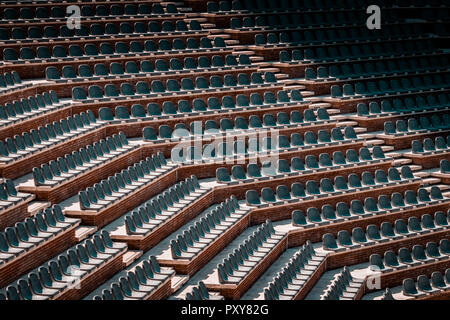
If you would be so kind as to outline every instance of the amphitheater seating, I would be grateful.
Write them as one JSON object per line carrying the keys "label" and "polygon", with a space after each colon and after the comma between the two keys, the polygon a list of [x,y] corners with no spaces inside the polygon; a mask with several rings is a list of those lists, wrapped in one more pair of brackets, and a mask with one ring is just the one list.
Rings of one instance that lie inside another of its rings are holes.
{"label": "amphitheater seating", "polygon": [[[306,184],[294,183],[289,187],[285,185],[278,185],[275,193],[272,188],[268,187],[262,188],[259,194],[256,190],[247,190],[246,195],[247,205],[261,207],[271,205],[278,205],[289,202],[312,199],[316,197],[324,197],[328,195],[341,194],[344,192],[357,192],[361,190],[386,186],[392,184],[396,184],[400,182],[406,182],[412,177],[403,175],[407,172],[403,172],[402,178],[396,168],[390,168],[386,176],[386,172],[380,169],[375,174],[375,179],[371,172],[366,172],[362,174],[362,182],[358,174],[350,174],[347,179],[341,176],[334,177],[334,184],[330,178],[324,178],[319,182],[310,179]],[[435,192],[440,193],[437,189]]]}
{"label": "amphitheater seating", "polygon": [[64,232],[73,226],[79,224],[80,220],[78,219],[67,218],[63,215],[60,206],[54,206],[53,209],[48,208],[43,212],[37,213],[35,217],[29,218],[24,222],[19,222],[13,227],[6,228],[5,231],[0,233],[1,249],[1,261],[0,265],[14,259],[16,259],[23,254],[27,254],[32,249],[37,248],[57,235]]}
{"label": "amphitheater seating", "polygon": [[[100,4],[92,6],[88,5],[81,6],[81,17],[94,17],[117,16],[137,16],[142,15],[147,16],[158,15],[170,15],[177,14],[178,10],[175,5],[169,4],[153,3],[152,5],[144,3],[138,5],[133,3],[126,4],[122,4]],[[57,19],[67,17],[64,8],[55,3],[55,5],[48,8],[46,7],[39,7],[33,8],[27,7],[19,8],[5,8],[1,14],[4,19],[11,20],[35,20],[42,21],[42,19]]]}
{"label": "amphitheater seating", "polygon": [[58,296],[62,296],[68,292],[75,290],[81,291],[83,289],[73,289],[78,285],[82,288],[86,280],[102,270],[114,260],[122,256],[126,248],[126,244],[111,242],[108,234],[102,231],[101,235],[97,235],[70,249],[56,257],[40,267],[36,270],[29,273],[16,282],[6,287],[6,295],[8,300],[43,300],[52,299]]}
{"label": "amphitheater seating", "polygon": [[200,40],[193,38],[182,39],[175,37],[172,41],[168,39],[162,39],[158,41],[153,40],[137,41],[132,41],[128,44],[123,42],[121,44],[114,47],[110,44],[106,42],[97,46],[92,43],[87,43],[83,48],[77,44],[69,46],[67,51],[66,47],[59,45],[51,47],[44,45],[34,48],[23,46],[19,51],[14,48],[3,48],[3,60],[18,64],[22,64],[27,61],[32,61],[33,63],[50,62],[60,59],[85,59],[91,57],[105,59],[119,57],[128,54],[151,55],[160,51],[171,53],[175,53],[190,52],[194,50],[201,52],[214,51],[220,52],[226,48],[226,43],[222,37],[217,37],[212,40],[203,36]]}
{"label": "amphitheater seating", "polygon": [[28,201],[33,198],[33,195],[25,193],[18,192],[15,186],[13,181],[9,179],[5,179],[0,185],[0,213],[5,210],[11,207]]}
{"label": "amphitheater seating", "polygon": [[90,101],[89,100],[103,101],[107,99],[122,99],[127,96],[132,96],[137,97],[142,96],[171,95],[177,92],[202,92],[209,90],[214,90],[218,88],[225,88],[228,90],[235,90],[244,88],[265,87],[275,86],[277,81],[273,73],[267,72],[264,76],[264,80],[260,73],[253,73],[251,78],[246,74],[240,74],[236,77],[228,74],[223,77],[215,76],[211,76],[209,81],[204,77],[200,76],[195,79],[195,84],[193,78],[183,78],[180,83],[174,79],[167,80],[165,86],[161,80],[154,80],[149,84],[145,82],[141,86],[134,88],[130,83],[122,83],[120,90],[114,85],[106,85],[103,89],[96,85],[89,86],[88,93],[80,87],[73,88],[72,96],[74,100]]}
{"label": "amphitheater seating", "polygon": [[268,223],[264,224],[251,236],[234,251],[228,258],[224,259],[222,263],[217,266],[219,283],[230,283],[237,284],[243,281],[248,273],[260,263],[266,255],[269,252],[279,244],[280,240],[284,238],[284,236],[276,232],[268,221]]}
{"label": "amphitheater seating", "polygon": [[5,103],[5,105],[0,105],[0,125],[3,126],[18,124],[22,121],[28,120],[48,112],[63,108],[69,105],[65,102],[60,101],[54,90],[49,91],[51,92],[47,92],[19,100],[12,101],[12,103]]}
{"label": "amphitheater seating", "polygon": [[289,261],[277,275],[264,291],[264,300],[291,300],[302,290],[307,282],[310,281],[313,275],[324,262],[326,257],[323,253],[316,252],[311,243],[308,241]]}
{"label": "amphitheater seating", "polygon": [[403,295],[412,297],[417,298],[432,294],[435,294],[442,290],[444,291],[449,289],[449,283],[450,269],[446,269],[445,273],[445,277],[438,271],[432,273],[430,278],[423,274],[418,276],[416,281],[410,278],[404,279],[402,286],[402,291]]}
{"label": "amphitheater seating", "polygon": [[[264,93],[264,98],[258,93],[252,93],[249,98],[243,94],[238,94],[235,99],[232,96],[226,95],[219,99],[215,97],[210,97],[206,102],[201,98],[194,99],[192,103],[187,100],[179,100],[177,105],[171,101],[165,101],[162,103],[150,102],[145,106],[139,103],[131,105],[131,110],[124,106],[118,106],[113,110],[108,107],[100,107],[99,114],[101,120],[112,122],[116,121],[145,120],[153,118],[162,119],[177,117],[191,116],[201,114],[205,115],[220,112],[232,112],[273,107],[279,107],[292,105],[305,104],[300,91],[296,90],[292,90],[289,98],[288,91],[278,91],[277,97],[270,91]],[[291,119],[293,112],[297,120],[302,122],[302,116],[297,114],[299,111],[291,111]],[[325,111],[320,111],[321,115],[325,116]],[[137,86],[141,85],[139,81]]]}
{"label": "amphitheater seating", "polygon": [[99,141],[93,144],[72,153],[51,161],[47,164],[42,164],[40,168],[38,167],[33,168],[33,177],[35,186],[48,186],[52,187],[64,183],[97,167],[101,166],[119,156],[123,155],[136,148],[137,145],[128,144],[127,138],[123,132]]}
{"label": "amphitheater seating", "polygon": [[440,116],[436,114],[430,117],[423,116],[418,119],[414,118],[410,118],[406,121],[407,120],[398,120],[395,124],[389,121],[384,123],[384,132],[386,135],[397,136],[408,134],[412,135],[413,134],[422,133],[432,131],[444,131],[448,130],[448,122],[449,114],[445,113]]}

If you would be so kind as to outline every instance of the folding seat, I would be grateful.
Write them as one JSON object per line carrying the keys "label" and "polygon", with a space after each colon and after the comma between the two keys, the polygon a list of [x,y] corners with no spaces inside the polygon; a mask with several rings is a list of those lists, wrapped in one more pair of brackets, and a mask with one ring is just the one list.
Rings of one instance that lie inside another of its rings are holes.
{"label": "folding seat", "polygon": [[164,72],[165,72],[169,71],[169,67],[168,63],[164,60],[160,59],[157,59],[155,63],[155,67],[157,71]]}
{"label": "folding seat", "polygon": [[319,225],[321,225],[329,223],[329,221],[323,221],[319,211],[318,209],[314,207],[311,207],[307,209],[307,218],[308,222]]}
{"label": "folding seat", "polygon": [[99,110],[99,116],[102,121],[110,121],[114,120],[114,116],[112,110],[108,107],[101,107]]}
{"label": "folding seat", "polygon": [[179,59],[173,58],[170,61],[170,68],[171,70],[180,71],[184,69],[183,64]]}
{"label": "folding seat", "polygon": [[344,97],[343,96],[343,94],[340,86],[336,85],[332,85],[331,88],[331,97],[336,98]]}
{"label": "folding seat", "polygon": [[180,91],[180,87],[178,81],[174,79],[168,79],[166,82],[166,87],[168,91],[173,92]]}
{"label": "folding seat", "polygon": [[246,199],[247,205],[254,206],[260,205],[261,203],[260,197],[259,197],[258,193],[254,190],[247,190],[246,193]]}
{"label": "folding seat", "polygon": [[[101,43],[100,46],[100,51],[102,55],[112,55],[114,54],[114,50],[110,43]],[[86,52],[86,48],[85,46],[85,50]],[[116,45],[117,47],[117,42]]]}
{"label": "folding seat", "polygon": [[263,120],[264,126],[269,127],[273,127],[277,126],[277,124],[275,118],[272,114],[264,114],[263,116]]}
{"label": "folding seat", "polygon": [[210,77],[210,84],[211,88],[221,88],[223,87],[223,83],[221,77],[217,76],[218,75],[214,75]]}
{"label": "folding seat", "polygon": [[444,159],[440,161],[440,172],[446,174],[450,173],[450,162],[448,160]]}
{"label": "folding seat", "polygon": [[127,54],[129,51],[129,49],[126,43],[124,42],[116,42],[115,45],[115,52],[119,54]]}
{"label": "folding seat", "polygon": [[[238,107],[249,107],[249,101],[246,95],[240,94],[236,96],[236,103]],[[233,99],[229,96],[224,96],[222,99],[222,104],[223,104],[225,108],[233,108],[236,106]]]}
{"label": "folding seat", "polygon": [[174,24],[170,21],[163,21],[161,27],[162,27],[162,31],[165,32],[175,32],[176,29]]}
{"label": "folding seat", "polygon": [[[156,44],[153,40],[146,40],[144,43],[144,50],[148,52],[154,52],[158,51],[158,48]],[[130,44],[130,51],[133,52],[137,52],[133,50],[131,50],[133,43],[132,41]],[[169,43],[169,49],[167,50],[171,50],[170,45]],[[139,43],[139,44],[141,43],[137,42],[135,43]],[[135,46],[132,47],[135,48]],[[161,50],[163,50],[162,47]],[[142,65],[142,62],[141,63]]]}
{"label": "folding seat", "polygon": [[269,203],[275,203],[277,202],[276,199],[273,189],[268,187],[265,187],[261,189],[261,197],[264,202]]}
{"label": "folding seat", "polygon": [[437,150],[446,150],[448,147],[446,142],[444,138],[440,136],[439,136],[435,138],[435,146]]}
{"label": "folding seat", "polygon": [[27,36],[24,30],[25,29],[23,29],[19,27],[13,27],[11,33],[11,38],[17,40],[23,40],[27,38]]}
{"label": "folding seat", "polygon": [[152,127],[144,127],[142,131],[143,133],[143,137],[145,141],[159,140],[158,139],[157,134],[155,129]]}
{"label": "folding seat", "polygon": [[55,67],[51,66],[46,68],[46,78],[49,80],[58,80],[60,79],[60,75],[58,69]]}
{"label": "folding seat", "polygon": [[337,239],[339,244],[344,247],[349,248],[356,248],[361,246],[361,245],[357,243],[353,243],[351,235],[345,230],[342,230],[338,232]]}
{"label": "folding seat", "polygon": [[128,111],[128,108],[124,106],[116,106],[115,109],[115,118],[123,120],[130,119],[130,115]]}
{"label": "folding seat", "polygon": [[177,114],[177,111],[175,106],[172,101],[167,101],[163,103],[162,107],[164,114],[171,114],[169,115]]}
{"label": "folding seat", "polygon": [[[232,75],[228,74],[224,76],[224,81],[223,81],[225,86],[228,87],[236,87],[237,85],[235,77]],[[244,79],[246,75],[245,75],[243,79]],[[241,83],[238,84],[242,85]],[[220,81],[221,83],[221,80]],[[244,81],[245,83],[245,80]]]}
{"label": "folding seat", "polygon": [[322,178],[320,181],[320,187],[321,191],[329,193],[331,193],[335,192],[335,190],[332,181],[328,178]]}
{"label": "folding seat", "polygon": [[[226,46],[224,39],[221,37],[215,37],[214,40],[214,47],[219,48],[225,48]],[[208,40],[205,40],[210,42],[208,38],[202,38],[201,41],[201,47],[203,48],[207,48],[203,45],[206,45],[206,43],[204,43],[203,39],[207,39]]]}
{"label": "folding seat", "polygon": [[208,13],[217,12],[219,11],[219,4],[217,2],[209,1],[207,3],[207,11]]}
{"label": "folding seat", "polygon": [[103,92],[100,86],[96,85],[90,85],[88,89],[90,99],[91,98],[102,98],[103,96]]}
{"label": "folding seat", "polygon": [[419,297],[425,295],[425,293],[420,293],[417,289],[416,285],[413,279],[409,278],[405,279],[404,278],[402,285],[402,293],[406,296],[410,296]]}
{"label": "folding seat", "polygon": [[67,53],[65,47],[60,45],[55,45],[53,48],[53,56],[59,58],[63,58],[67,57]]}
{"label": "folding seat", "polygon": [[334,236],[330,233],[327,233],[323,235],[322,240],[322,245],[324,250],[327,250],[338,251],[345,249],[339,246],[338,245]]}

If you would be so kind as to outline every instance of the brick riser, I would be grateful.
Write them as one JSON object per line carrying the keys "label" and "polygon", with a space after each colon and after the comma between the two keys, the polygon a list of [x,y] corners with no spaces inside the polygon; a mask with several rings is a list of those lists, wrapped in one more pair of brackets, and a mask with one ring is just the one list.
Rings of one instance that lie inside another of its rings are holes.
{"label": "brick riser", "polygon": [[[3,93],[0,96],[0,104],[3,105],[8,102],[10,102],[14,100],[19,100],[22,98],[27,98],[27,97],[36,95],[38,93],[42,93],[38,91],[38,86],[30,86],[32,87],[27,87],[18,89]],[[3,66],[0,66],[0,73],[3,73],[15,71],[17,70],[15,68],[11,68],[7,69],[5,65],[1,65]],[[24,78],[28,78],[29,77],[26,73]],[[41,76],[42,78],[42,73]]]}
{"label": "brick riser", "polygon": [[426,297],[417,298],[417,300],[450,300],[450,291],[446,290],[448,291],[441,291],[437,293],[425,296]]}
{"label": "brick riser", "polygon": [[33,253],[26,253],[15,259],[7,264],[2,265],[0,269],[0,287],[6,286],[24,274],[44,263],[77,243],[75,236],[75,226],[69,230],[42,245],[38,248],[33,249]]}
{"label": "brick riser", "polygon": [[167,298],[174,293],[173,291],[172,284],[172,280],[173,276],[172,276],[164,282],[164,284],[160,286],[147,297],[146,296],[145,300],[163,300]]}

